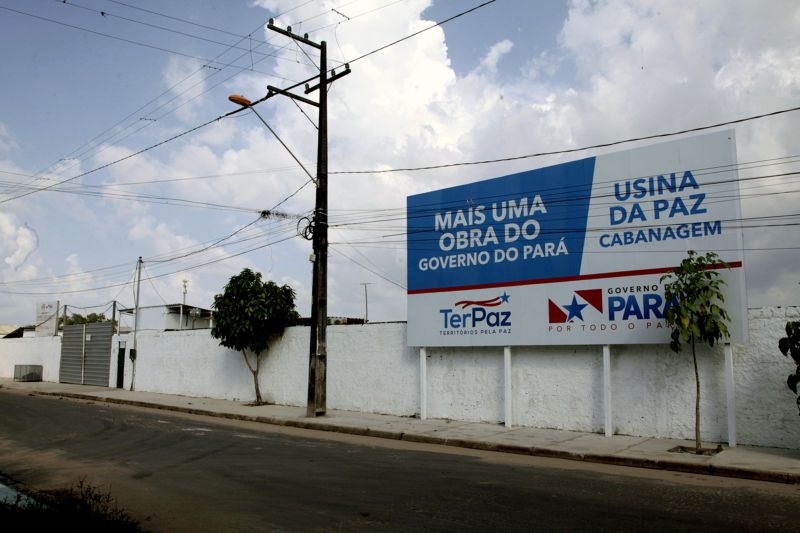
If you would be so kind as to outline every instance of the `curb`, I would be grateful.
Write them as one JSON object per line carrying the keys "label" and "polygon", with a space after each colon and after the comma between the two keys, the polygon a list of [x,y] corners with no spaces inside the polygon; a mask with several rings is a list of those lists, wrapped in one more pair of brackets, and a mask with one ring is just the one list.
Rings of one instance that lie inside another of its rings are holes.
{"label": "curb", "polygon": [[788,484],[800,484],[800,474],[794,474],[729,466],[720,466],[708,464],[699,464],[677,461],[595,454],[587,454],[543,447],[493,443],[473,440],[447,438],[426,434],[376,429],[367,427],[343,426],[312,419],[287,419],[263,416],[253,416],[219,412],[202,409],[168,405],[75,393],[34,391],[34,395],[50,396],[101,402],[215,417],[268,424],[272,425],[404,441],[531,456],[579,461],[599,464],[660,470]]}

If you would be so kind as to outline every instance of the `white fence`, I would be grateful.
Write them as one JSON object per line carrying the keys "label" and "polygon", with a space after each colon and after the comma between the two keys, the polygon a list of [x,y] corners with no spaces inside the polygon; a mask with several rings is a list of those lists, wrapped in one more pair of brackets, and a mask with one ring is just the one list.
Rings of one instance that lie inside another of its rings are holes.
{"label": "white fence", "polygon": [[[420,358],[417,350],[406,347],[406,325],[400,323],[328,327],[328,408],[409,416],[420,414]],[[511,424],[519,426],[598,432],[604,431],[603,358],[601,346],[511,348]],[[667,346],[611,346],[611,376],[613,431],[619,434],[693,439],[694,382],[690,351],[674,355]],[[776,348],[787,320],[799,320],[798,308],[769,308],[750,311],[750,343],[733,346],[738,444],[800,448],[800,420],[792,393],[784,382],[794,366]],[[254,398],[252,378],[238,353],[220,347],[207,330],[139,333],[135,383],[136,390],[247,401]],[[428,348],[426,366],[427,417],[500,423],[506,416],[503,348]],[[288,329],[267,353],[259,380],[264,399],[283,405],[305,405],[308,369],[308,327],[297,327]],[[728,441],[728,421],[722,347],[700,352],[703,440],[724,442]],[[14,364],[44,364],[44,380],[57,381],[60,343],[53,339],[0,340],[0,377],[12,377]],[[111,383],[115,382],[117,339],[112,344]],[[125,387],[131,386],[131,362],[125,358]]]}

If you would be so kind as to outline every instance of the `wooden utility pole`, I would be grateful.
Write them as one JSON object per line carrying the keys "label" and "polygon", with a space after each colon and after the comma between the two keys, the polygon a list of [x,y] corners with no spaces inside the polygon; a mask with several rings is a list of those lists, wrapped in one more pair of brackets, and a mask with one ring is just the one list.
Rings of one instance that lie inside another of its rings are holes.
{"label": "wooden utility pole", "polygon": [[313,308],[311,319],[311,341],[309,363],[309,380],[307,410],[307,416],[318,416],[326,414],[326,360],[327,356],[326,341],[327,311],[327,264],[328,230],[327,215],[328,211],[327,116],[327,74],[326,41],[321,41],[319,46],[320,54],[320,62],[318,114],[317,181],[313,238],[313,251],[314,255],[312,291]]}
{"label": "wooden utility pole", "polygon": [[364,286],[365,302],[365,315],[364,324],[368,323],[368,288],[367,290],[368,285],[373,284],[368,282],[363,282],[365,283],[359,283]]}
{"label": "wooden utility pole", "polygon": [[137,277],[135,298],[134,307],[134,319],[133,342],[133,346],[128,357],[132,360],[132,373],[130,389],[132,391],[134,390],[136,365],[137,351],[136,353],[137,345],[138,317],[139,315],[139,301],[140,291],[141,273],[143,261],[140,255],[137,262]]}
{"label": "wooden utility pole", "polygon": [[313,225],[313,251],[312,306],[310,331],[309,372],[307,404],[307,417],[323,416],[326,412],[326,371],[327,281],[328,217],[328,150],[327,127],[327,91],[329,83],[349,73],[349,64],[341,73],[328,76],[326,42],[316,43],[308,39],[308,33],[302,36],[291,33],[291,26],[284,29],[276,27],[271,18],[267,28],[320,51],[318,84],[313,86],[306,85],[305,94],[319,90],[318,102],[269,85],[268,97],[274,94],[281,94],[307,104],[318,107],[318,129],[316,197]]}

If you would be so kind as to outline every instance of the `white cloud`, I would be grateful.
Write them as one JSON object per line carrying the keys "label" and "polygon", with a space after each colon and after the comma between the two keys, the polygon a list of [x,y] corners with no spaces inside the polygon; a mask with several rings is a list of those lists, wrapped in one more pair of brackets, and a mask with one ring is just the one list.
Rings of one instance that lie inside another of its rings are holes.
{"label": "white cloud", "polygon": [[38,236],[35,231],[26,225],[21,226],[16,229],[16,236],[14,240],[16,248],[12,254],[4,259],[4,262],[10,267],[16,270],[23,264],[38,247]]}
{"label": "white cloud", "polygon": [[206,77],[209,73],[204,70],[204,65],[199,60],[187,58],[172,56],[163,71],[164,84],[169,88],[169,103],[166,109],[175,108],[177,117],[188,123],[198,121],[198,111],[205,103],[204,95],[207,85]]}
{"label": "white cloud", "polygon": [[4,123],[0,121],[0,154],[5,154],[12,151],[17,150],[19,147],[8,129]]}
{"label": "white cloud", "polygon": [[[330,170],[395,168],[495,158],[572,147],[702,125],[796,105],[800,89],[800,52],[796,40],[800,9],[794,2],[664,1],[573,1],[555,47],[531,54],[521,75],[503,73],[505,54],[524,50],[524,39],[502,40],[482,51],[476,69],[461,76],[452,69],[444,31],[438,27],[352,64],[352,74],[334,83],[329,93]],[[343,254],[393,280],[405,283],[404,208],[406,195],[553,163],[568,156],[526,160],[504,164],[404,173],[330,176],[330,211],[332,230],[330,313],[362,316],[361,282],[370,282],[370,315],[375,320],[405,318],[404,291],[345,258]],[[241,113],[176,142],[109,168],[103,176],[113,182],[223,174],[228,177],[168,183],[126,190],[265,210],[294,192],[307,180],[290,156],[252,114]],[[73,219],[81,218],[127,239],[129,257],[169,254],[227,234],[252,215],[159,206],[133,200],[111,203],[114,212],[82,213],[75,203]],[[327,0],[297,7],[277,22],[328,42],[330,60],[351,59],[430,25],[422,16],[428,0],[403,1],[359,17],[374,6],[358,3],[342,8],[353,20],[347,23],[330,9],[342,3]],[[180,293],[180,278],[189,276],[193,302],[205,306],[230,276],[246,265],[295,286],[302,312],[307,313],[310,294],[309,242],[296,240],[194,271],[152,280],[168,301]],[[740,160],[751,161],[794,153],[793,143],[800,132],[792,117],[756,122],[736,127]],[[316,130],[289,100],[277,96],[257,108],[312,172],[316,170]],[[796,256],[752,252],[746,261],[753,266],[750,285],[761,295],[785,294],[781,302],[797,298],[796,288],[781,291],[796,273]],[[281,51],[281,60],[263,61],[258,67],[283,78],[304,79],[314,74],[303,55],[290,45]],[[277,79],[250,71],[224,84],[225,91],[257,98]],[[791,212],[797,196],[756,197],[743,203],[744,216]],[[199,113],[200,104],[220,114],[234,108],[219,96],[197,99],[179,111],[181,119],[194,124],[207,117]],[[797,242],[796,236],[775,231],[746,233],[746,244],[756,248]],[[163,71],[164,82],[172,86],[200,66],[193,61],[172,60]],[[258,224],[264,233],[253,245],[293,235],[295,221]],[[295,214],[310,210],[315,190],[311,185],[280,207]],[[109,163],[135,150],[112,145],[94,160],[96,165]],[[276,13],[299,6],[296,0],[260,0],[254,3]],[[20,222],[15,220],[13,239],[6,238],[3,259],[17,253]],[[203,253],[203,260],[219,259],[250,244],[246,243]],[[575,78],[553,77],[574,67]],[[194,77],[177,87],[175,95],[198,79]],[[322,16],[302,24],[297,22],[324,12]],[[344,225],[369,219],[380,223]],[[304,108],[316,122],[316,109]],[[281,41],[273,32],[266,32],[270,40]],[[169,270],[151,265],[154,274]]]}
{"label": "white cloud", "polygon": [[513,44],[510,40],[504,39],[491,47],[487,55],[481,62],[481,66],[488,71],[493,73],[497,71],[497,66],[502,57],[511,51]]}

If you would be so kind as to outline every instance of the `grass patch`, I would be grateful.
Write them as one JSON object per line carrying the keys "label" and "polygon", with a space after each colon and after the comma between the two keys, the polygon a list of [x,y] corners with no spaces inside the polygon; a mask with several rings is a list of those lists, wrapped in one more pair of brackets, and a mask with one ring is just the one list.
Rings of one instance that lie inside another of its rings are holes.
{"label": "grass patch", "polygon": [[4,529],[13,531],[36,530],[47,527],[72,529],[88,532],[144,532],[140,523],[117,505],[116,501],[108,492],[104,492],[82,480],[70,488],[48,491],[40,491],[24,496],[18,496],[15,501],[0,501],[0,523]]}

